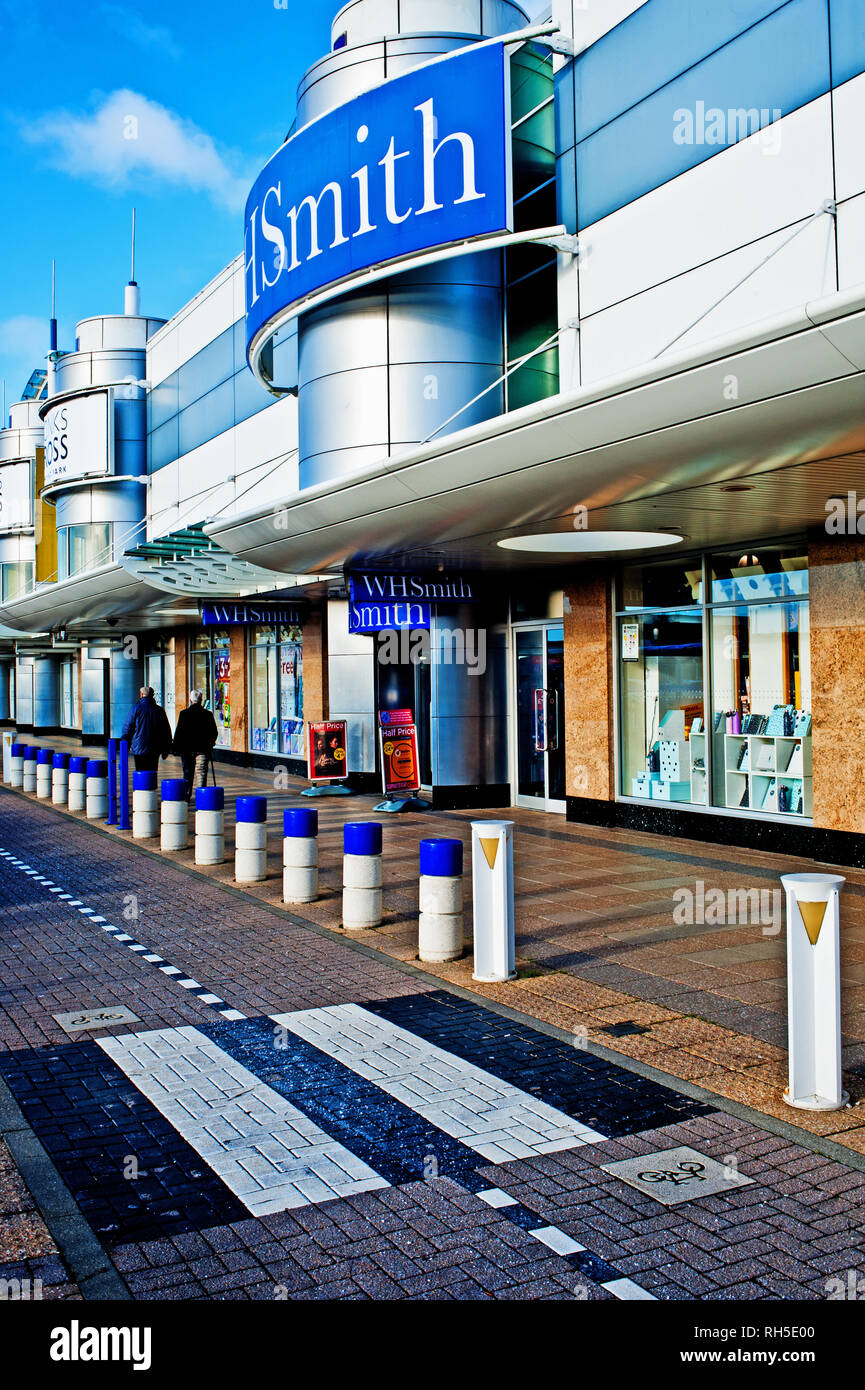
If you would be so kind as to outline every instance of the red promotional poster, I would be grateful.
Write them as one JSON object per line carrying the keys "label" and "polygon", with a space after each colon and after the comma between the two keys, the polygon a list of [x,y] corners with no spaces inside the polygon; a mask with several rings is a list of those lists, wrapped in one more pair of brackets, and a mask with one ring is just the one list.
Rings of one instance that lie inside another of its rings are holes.
{"label": "red promotional poster", "polygon": [[420,788],[417,730],[415,723],[379,726],[382,765],[383,787],[386,796],[395,793],[414,792]]}
{"label": "red promotional poster", "polygon": [[308,722],[308,776],[311,782],[341,780],[348,776],[347,751],[347,730],[346,721]]}

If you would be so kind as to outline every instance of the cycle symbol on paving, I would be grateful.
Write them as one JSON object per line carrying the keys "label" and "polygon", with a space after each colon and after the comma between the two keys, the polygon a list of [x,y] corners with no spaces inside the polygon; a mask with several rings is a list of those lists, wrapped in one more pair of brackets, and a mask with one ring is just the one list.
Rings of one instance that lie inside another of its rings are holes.
{"label": "cycle symbol on paving", "polygon": [[731,1192],[739,1187],[751,1184],[754,1180],[739,1173],[736,1168],[719,1162],[686,1146],[676,1148],[625,1160],[603,1166],[603,1170],[665,1205],[673,1205],[710,1195]]}
{"label": "cycle symbol on paving", "polygon": [[705,1171],[705,1165],[700,1162],[680,1162],[676,1168],[658,1171],[650,1170],[639,1171],[638,1176],[643,1182],[657,1183],[662,1182],[669,1182],[676,1185],[693,1181],[702,1182],[706,1181],[705,1177],[701,1176]]}

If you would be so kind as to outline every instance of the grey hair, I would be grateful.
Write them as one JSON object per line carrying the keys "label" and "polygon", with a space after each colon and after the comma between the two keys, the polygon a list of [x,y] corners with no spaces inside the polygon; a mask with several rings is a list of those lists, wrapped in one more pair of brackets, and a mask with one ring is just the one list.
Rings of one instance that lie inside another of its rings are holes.
{"label": "grey hair", "polygon": [[194,689],[190,691],[190,704],[198,704],[203,702],[203,690]]}

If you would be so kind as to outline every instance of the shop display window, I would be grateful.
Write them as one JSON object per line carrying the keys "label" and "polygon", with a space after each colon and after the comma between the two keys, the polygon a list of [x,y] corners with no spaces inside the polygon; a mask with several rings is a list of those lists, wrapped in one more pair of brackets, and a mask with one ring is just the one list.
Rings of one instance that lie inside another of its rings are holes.
{"label": "shop display window", "polygon": [[620,793],[627,797],[768,815],[810,816],[812,812],[811,777],[811,689],[807,558],[803,546],[776,545],[651,565],[625,567],[617,586],[617,663],[620,713]]}
{"label": "shop display window", "polygon": [[192,642],[190,687],[204,691],[204,705],[212,711],[216,721],[218,734],[216,747],[231,748],[230,635],[228,629],[211,628],[203,630],[195,635]]}
{"label": "shop display window", "polygon": [[300,628],[271,625],[252,628],[250,640],[250,698],[251,702],[250,745],[252,751],[281,755],[301,759],[305,757],[303,730],[302,632]]}

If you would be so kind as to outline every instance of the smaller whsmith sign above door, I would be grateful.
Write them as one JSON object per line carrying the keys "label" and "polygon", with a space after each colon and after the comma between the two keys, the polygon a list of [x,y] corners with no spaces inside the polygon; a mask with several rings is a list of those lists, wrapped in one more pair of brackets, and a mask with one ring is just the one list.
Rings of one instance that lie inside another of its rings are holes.
{"label": "smaller whsmith sign above door", "polygon": [[304,602],[295,601],[283,603],[273,602],[226,602],[201,602],[200,609],[202,626],[223,626],[280,624],[288,626],[301,626],[308,607]]}

